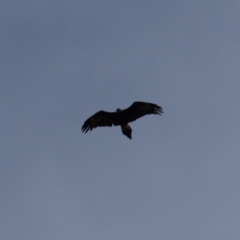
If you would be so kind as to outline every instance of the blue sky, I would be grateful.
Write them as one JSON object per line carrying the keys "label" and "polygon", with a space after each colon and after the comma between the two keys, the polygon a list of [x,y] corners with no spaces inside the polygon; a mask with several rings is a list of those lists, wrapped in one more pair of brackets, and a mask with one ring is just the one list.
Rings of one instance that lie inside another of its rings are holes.
{"label": "blue sky", "polygon": [[[240,110],[239,106],[240,98],[240,44],[240,5],[239,1],[105,1],[34,1],[24,0],[20,1],[1,1],[0,6],[0,120],[0,182],[1,198],[0,211],[1,239],[15,240],[108,239],[125,240],[162,239],[217,240],[240,239],[240,193],[239,189],[240,175]],[[99,128],[85,134],[81,134],[81,126],[86,119],[99,110],[114,111],[118,108],[127,108],[136,100],[156,103],[164,108],[163,116],[148,116],[130,124],[134,132],[132,141],[123,136],[119,127],[109,128]]]}

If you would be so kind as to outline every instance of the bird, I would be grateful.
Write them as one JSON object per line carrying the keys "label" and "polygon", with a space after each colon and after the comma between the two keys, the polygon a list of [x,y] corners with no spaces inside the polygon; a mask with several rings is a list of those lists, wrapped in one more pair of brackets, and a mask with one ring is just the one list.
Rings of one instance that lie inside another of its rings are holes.
{"label": "bird", "polygon": [[157,105],[157,104],[145,102],[137,101],[135,101],[131,106],[123,110],[119,108],[117,108],[116,112],[110,112],[102,111],[104,110],[99,111],[87,119],[84,123],[81,130],[86,134],[90,129],[90,131],[98,127],[106,127],[106,126],[110,127],[114,125],[115,126],[121,126],[121,128],[123,135],[124,135],[130,139],[132,139],[132,130],[129,124],[129,123],[134,121],[146,115],[154,114],[159,115],[163,114],[163,110],[162,107]]}

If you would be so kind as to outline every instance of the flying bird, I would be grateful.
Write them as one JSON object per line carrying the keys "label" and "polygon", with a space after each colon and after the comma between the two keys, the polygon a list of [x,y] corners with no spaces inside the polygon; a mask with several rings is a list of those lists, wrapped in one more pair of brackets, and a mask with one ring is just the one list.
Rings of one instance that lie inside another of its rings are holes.
{"label": "flying bird", "polygon": [[93,115],[85,121],[82,127],[82,132],[87,133],[90,129],[90,132],[93,128],[109,126],[110,127],[114,125],[115,126],[121,126],[122,133],[128,137],[130,139],[132,139],[132,130],[128,122],[132,122],[146,115],[152,114],[156,114],[160,115],[164,112],[163,111],[162,107],[152,103],[142,102],[134,102],[129,108],[122,110],[119,108],[114,112],[99,111]]}

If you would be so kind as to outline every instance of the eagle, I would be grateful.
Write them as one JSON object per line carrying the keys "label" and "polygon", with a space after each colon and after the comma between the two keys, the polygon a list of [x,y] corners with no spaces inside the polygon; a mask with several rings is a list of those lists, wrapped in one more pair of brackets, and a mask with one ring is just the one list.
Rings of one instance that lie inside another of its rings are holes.
{"label": "eagle", "polygon": [[131,106],[126,109],[122,110],[119,108],[114,112],[99,111],[87,119],[84,123],[82,127],[82,131],[86,134],[90,129],[90,132],[93,128],[109,126],[110,127],[114,125],[115,126],[121,126],[121,128],[123,135],[125,135],[130,139],[132,139],[132,130],[128,122],[132,122],[146,115],[154,114],[158,115],[162,115],[163,111],[162,107],[157,105],[158,104],[144,102],[136,101]]}

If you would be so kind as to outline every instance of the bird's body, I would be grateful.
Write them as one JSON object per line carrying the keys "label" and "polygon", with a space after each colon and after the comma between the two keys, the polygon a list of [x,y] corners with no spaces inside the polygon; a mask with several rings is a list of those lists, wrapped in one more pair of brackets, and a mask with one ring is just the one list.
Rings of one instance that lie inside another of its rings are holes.
{"label": "bird's body", "polygon": [[89,118],[85,121],[82,127],[82,132],[87,133],[90,129],[90,131],[94,128],[104,126],[121,126],[122,132],[126,136],[131,139],[132,138],[131,136],[132,130],[129,124],[128,123],[136,120],[139,118],[149,114],[156,114],[161,115],[163,112],[162,107],[152,103],[140,102],[134,102],[130,107],[124,110],[122,110],[118,108],[116,112],[112,112],[100,111],[96,113]]}

